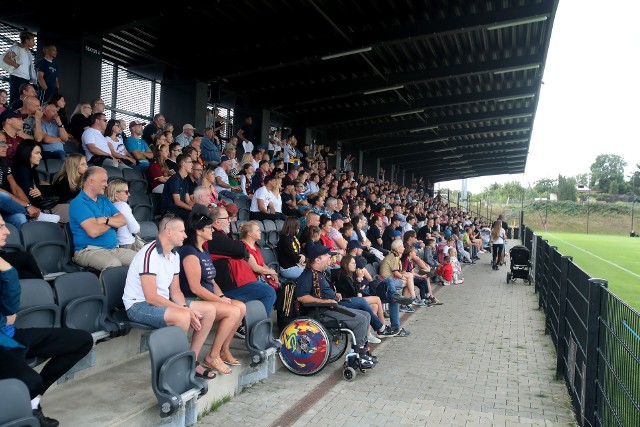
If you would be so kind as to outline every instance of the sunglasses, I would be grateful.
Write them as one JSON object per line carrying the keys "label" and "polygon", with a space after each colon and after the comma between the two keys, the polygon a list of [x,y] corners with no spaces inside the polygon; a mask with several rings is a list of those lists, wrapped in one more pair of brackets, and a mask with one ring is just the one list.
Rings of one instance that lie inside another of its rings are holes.
{"label": "sunglasses", "polygon": [[125,194],[130,195],[130,191],[128,190],[118,190],[115,192],[120,193],[127,193]]}

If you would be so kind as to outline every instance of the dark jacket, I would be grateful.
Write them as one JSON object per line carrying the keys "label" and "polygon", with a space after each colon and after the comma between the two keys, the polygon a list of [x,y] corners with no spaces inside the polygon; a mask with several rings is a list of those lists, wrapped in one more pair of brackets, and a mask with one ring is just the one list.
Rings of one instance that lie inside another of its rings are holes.
{"label": "dark jacket", "polygon": [[340,293],[343,298],[348,298],[357,297],[359,292],[361,292],[352,278],[340,271],[337,277],[335,284],[336,290]]}
{"label": "dark jacket", "polygon": [[[298,264],[300,252],[294,248],[294,236],[281,236],[278,241],[276,249],[279,264],[281,268],[286,269],[296,266]],[[300,248],[300,244],[298,241],[298,248]]]}
{"label": "dark jacket", "polygon": [[21,294],[20,284],[17,272],[15,268],[10,268],[9,270],[0,272],[0,349],[5,348],[12,349],[10,348],[25,347],[6,334],[11,327],[6,327],[7,316],[17,313],[20,303],[20,292]]}

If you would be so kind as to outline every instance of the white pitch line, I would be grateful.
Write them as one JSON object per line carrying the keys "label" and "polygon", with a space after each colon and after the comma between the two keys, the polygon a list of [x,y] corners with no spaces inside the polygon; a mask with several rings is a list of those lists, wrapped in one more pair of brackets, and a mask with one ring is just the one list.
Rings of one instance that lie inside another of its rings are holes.
{"label": "white pitch line", "polygon": [[553,233],[545,233],[552,236],[556,239],[583,252],[609,264],[622,270],[630,274],[639,278],[640,278],[640,275],[637,274],[620,266],[605,259],[590,252],[572,244],[552,234]]}

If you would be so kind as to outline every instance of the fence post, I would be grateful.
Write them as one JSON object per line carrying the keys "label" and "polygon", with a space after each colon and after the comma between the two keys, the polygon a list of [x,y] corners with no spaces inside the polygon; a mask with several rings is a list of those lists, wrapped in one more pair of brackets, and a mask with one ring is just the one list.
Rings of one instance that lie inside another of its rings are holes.
{"label": "fence post", "polygon": [[587,340],[586,349],[585,376],[582,387],[583,387],[582,394],[584,396],[581,417],[582,425],[595,425],[595,414],[597,410],[598,355],[600,319],[603,295],[608,285],[608,281],[604,279],[592,278],[589,281],[589,292],[587,326]]}
{"label": "fence post", "polygon": [[570,256],[561,256],[561,271],[559,295],[558,329],[558,336],[556,377],[561,378],[565,369],[564,358],[566,343],[565,335],[566,319],[566,300],[568,288],[568,273],[569,263],[573,258]]}
{"label": "fence post", "polygon": [[553,253],[557,250],[557,246],[553,246],[549,245],[548,247],[546,264],[545,267],[546,268],[545,272],[544,295],[545,295],[544,302],[544,312],[546,317],[545,326],[545,334],[549,334],[551,329],[550,327],[551,321],[551,316],[549,316],[549,301],[550,289],[552,281],[553,269]]}

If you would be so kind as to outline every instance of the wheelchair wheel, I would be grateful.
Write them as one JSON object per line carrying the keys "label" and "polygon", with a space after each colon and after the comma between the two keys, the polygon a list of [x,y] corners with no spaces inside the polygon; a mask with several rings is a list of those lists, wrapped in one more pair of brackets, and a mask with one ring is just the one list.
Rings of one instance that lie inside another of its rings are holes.
{"label": "wheelchair wheel", "polygon": [[294,320],[285,327],[280,335],[280,339],[282,343],[280,350],[280,357],[285,367],[295,374],[300,375],[312,375],[321,371],[326,364],[331,352],[331,348],[330,339],[324,327],[316,320],[309,318],[299,318]]}
{"label": "wheelchair wheel", "polygon": [[350,367],[346,367],[343,371],[343,378],[347,381],[349,382],[354,380],[356,376],[356,372],[354,368]]}
{"label": "wheelchair wheel", "polygon": [[508,272],[506,278],[506,282],[509,283],[510,283],[512,276],[510,272]]}
{"label": "wheelchair wheel", "polygon": [[345,352],[348,347],[349,343],[349,336],[346,332],[340,331],[330,338],[330,354],[328,358],[328,363],[332,363],[341,358]]}

